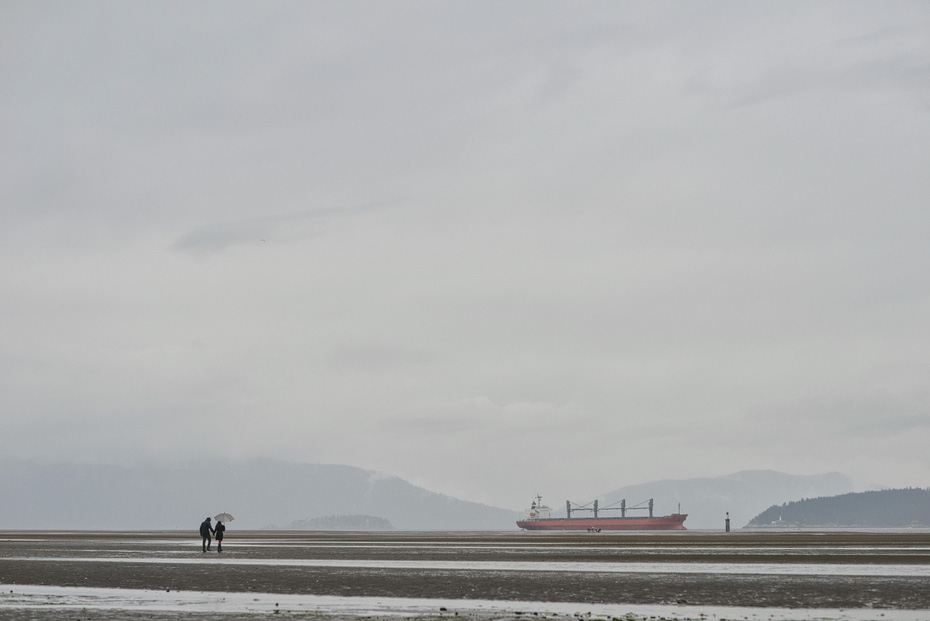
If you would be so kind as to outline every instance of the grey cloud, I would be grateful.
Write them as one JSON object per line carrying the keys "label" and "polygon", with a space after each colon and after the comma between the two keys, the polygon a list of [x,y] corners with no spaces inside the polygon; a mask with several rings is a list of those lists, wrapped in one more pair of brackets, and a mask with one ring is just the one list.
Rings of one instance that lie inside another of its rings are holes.
{"label": "grey cloud", "polygon": [[430,361],[431,355],[427,352],[415,350],[409,347],[394,346],[382,344],[371,343],[367,344],[340,347],[330,352],[327,358],[328,363],[338,370],[357,373],[384,373],[401,370],[406,367],[426,365]]}
{"label": "grey cloud", "polygon": [[930,401],[922,401],[902,399],[888,392],[857,396],[852,395],[767,405],[743,419],[741,423],[755,438],[755,442],[762,444],[777,439],[786,442],[799,441],[822,441],[828,437],[866,439],[894,438],[909,433],[930,434]]}
{"label": "grey cloud", "polygon": [[321,228],[341,219],[356,217],[398,206],[400,201],[384,201],[345,207],[327,208],[297,212],[261,216],[228,222],[220,222],[195,228],[184,234],[172,246],[179,251],[197,253],[209,253],[221,251],[234,246],[241,245],[270,243],[303,239],[319,234]]}

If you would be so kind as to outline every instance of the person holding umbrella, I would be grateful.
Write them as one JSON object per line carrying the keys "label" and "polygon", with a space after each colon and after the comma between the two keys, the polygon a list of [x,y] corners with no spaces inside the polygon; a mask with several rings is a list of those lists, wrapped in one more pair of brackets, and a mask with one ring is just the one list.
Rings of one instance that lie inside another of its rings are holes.
{"label": "person holding umbrella", "polygon": [[204,553],[210,549],[211,538],[211,534],[215,532],[211,525],[211,518],[207,517],[204,522],[200,526],[200,533],[202,537],[202,544]]}
{"label": "person holding umbrella", "polygon": [[222,513],[214,517],[217,521],[215,529],[215,535],[218,545],[218,553],[222,553],[222,541],[226,527],[223,522],[233,521],[234,517],[227,513]]}

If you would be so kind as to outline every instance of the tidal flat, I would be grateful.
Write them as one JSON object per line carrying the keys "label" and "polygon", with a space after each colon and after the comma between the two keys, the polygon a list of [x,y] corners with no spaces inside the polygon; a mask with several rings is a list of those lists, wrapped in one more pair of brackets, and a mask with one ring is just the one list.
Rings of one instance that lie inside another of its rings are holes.
{"label": "tidal flat", "polygon": [[241,531],[228,530],[222,553],[201,551],[201,539],[194,531],[96,532],[0,531],[0,619],[254,619],[270,616],[305,619],[553,619],[695,619],[900,621],[930,618],[930,534],[923,532],[636,532],[614,533],[389,531],[385,532]]}

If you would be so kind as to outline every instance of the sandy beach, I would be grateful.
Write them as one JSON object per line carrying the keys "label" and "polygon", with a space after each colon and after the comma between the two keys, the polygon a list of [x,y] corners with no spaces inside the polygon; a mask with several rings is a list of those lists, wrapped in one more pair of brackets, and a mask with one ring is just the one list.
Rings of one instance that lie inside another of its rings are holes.
{"label": "sandy beach", "polygon": [[264,531],[229,531],[222,554],[201,552],[200,537],[188,532],[0,532],[0,618],[52,618],[66,609],[82,619],[149,618],[253,619],[257,615],[282,614],[308,618],[437,617],[518,618],[583,614],[606,617],[659,611],[681,618],[722,618],[737,611],[742,619],[767,612],[766,618],[930,619],[930,536],[926,533],[788,533],[657,533],[389,532],[367,533]]}

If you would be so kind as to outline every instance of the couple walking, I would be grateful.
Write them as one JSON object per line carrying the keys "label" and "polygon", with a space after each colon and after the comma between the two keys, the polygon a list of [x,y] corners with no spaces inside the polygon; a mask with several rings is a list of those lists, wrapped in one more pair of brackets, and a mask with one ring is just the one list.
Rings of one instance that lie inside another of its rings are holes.
{"label": "couple walking", "polygon": [[222,553],[222,542],[226,528],[222,521],[217,521],[215,528],[211,526],[211,518],[207,517],[204,522],[200,525],[200,533],[202,537],[202,544],[204,553],[211,549],[211,534],[215,535],[217,542],[217,551]]}

